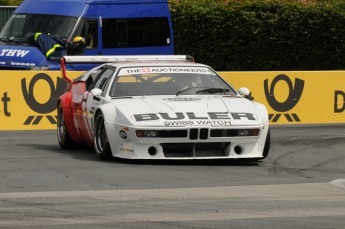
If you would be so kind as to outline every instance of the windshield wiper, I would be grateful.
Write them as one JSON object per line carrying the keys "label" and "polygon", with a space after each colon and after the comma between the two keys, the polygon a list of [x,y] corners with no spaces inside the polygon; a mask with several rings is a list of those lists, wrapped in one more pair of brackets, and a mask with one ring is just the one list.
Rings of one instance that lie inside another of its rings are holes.
{"label": "windshield wiper", "polygon": [[2,37],[4,38],[0,38],[0,41],[7,42],[11,42],[21,45],[28,44],[28,42],[26,42],[19,40],[14,39],[16,38],[12,38]]}
{"label": "windshield wiper", "polygon": [[195,93],[199,94],[201,93],[208,92],[209,94],[213,94],[220,93],[229,92],[230,90],[231,89],[223,88],[208,88],[206,89],[200,90]]}
{"label": "windshield wiper", "polygon": [[2,38],[0,38],[0,41],[9,42],[13,40],[8,39],[10,38],[4,37]]}
{"label": "windshield wiper", "polygon": [[192,89],[202,88],[206,88],[204,87],[186,87],[188,88],[184,88],[176,92],[176,96],[180,95],[182,93]]}
{"label": "windshield wiper", "polygon": [[112,99],[130,99],[134,97],[131,96],[117,96],[115,97],[110,98]]}

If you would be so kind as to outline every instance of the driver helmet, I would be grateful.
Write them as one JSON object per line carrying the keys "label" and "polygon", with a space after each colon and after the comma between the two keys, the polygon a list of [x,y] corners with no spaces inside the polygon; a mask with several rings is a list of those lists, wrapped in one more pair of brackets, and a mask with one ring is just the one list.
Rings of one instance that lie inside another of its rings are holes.
{"label": "driver helmet", "polygon": [[82,36],[78,36],[76,37],[71,41],[74,43],[86,43],[85,38],[81,37]]}

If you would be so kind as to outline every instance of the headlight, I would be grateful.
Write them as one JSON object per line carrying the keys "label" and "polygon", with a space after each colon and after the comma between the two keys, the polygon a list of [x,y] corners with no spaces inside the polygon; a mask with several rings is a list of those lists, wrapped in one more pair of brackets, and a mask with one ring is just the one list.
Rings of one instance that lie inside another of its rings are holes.
{"label": "headlight", "polygon": [[258,136],[260,130],[258,129],[239,129],[238,132],[238,136]]}
{"label": "headlight", "polygon": [[237,137],[254,136],[258,136],[260,132],[260,129],[212,129],[211,132],[210,136],[213,137]]}
{"label": "headlight", "polygon": [[136,136],[139,138],[158,138],[156,137],[163,138],[186,138],[187,136],[187,130],[136,130]]}

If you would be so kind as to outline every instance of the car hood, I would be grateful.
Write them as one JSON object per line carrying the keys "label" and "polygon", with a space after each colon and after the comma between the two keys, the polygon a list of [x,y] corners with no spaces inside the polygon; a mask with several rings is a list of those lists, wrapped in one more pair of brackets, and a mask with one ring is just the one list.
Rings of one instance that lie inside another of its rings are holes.
{"label": "car hood", "polygon": [[113,99],[116,110],[116,122],[127,125],[140,126],[225,126],[234,125],[253,126],[262,125],[262,117],[267,117],[267,113],[266,109],[258,109],[258,106],[264,106],[240,97],[231,97],[213,96],[168,96],[164,97],[160,96],[141,97],[137,97],[122,99]]}

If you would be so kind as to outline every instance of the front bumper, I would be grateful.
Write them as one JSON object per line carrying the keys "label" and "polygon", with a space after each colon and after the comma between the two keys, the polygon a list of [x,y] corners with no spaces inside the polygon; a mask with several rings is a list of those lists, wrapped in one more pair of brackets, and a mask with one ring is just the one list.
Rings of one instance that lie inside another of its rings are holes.
{"label": "front bumper", "polygon": [[[164,136],[152,137],[137,137],[136,131],[144,128],[127,127],[120,125],[114,125],[114,123],[106,123],[106,127],[113,156],[115,157],[131,159],[185,159],[225,159],[258,158],[262,157],[263,150],[269,126],[240,126],[218,127],[172,127],[167,128],[151,127],[145,129],[156,130],[162,130]],[[259,129],[257,136],[239,136],[234,133],[241,129]],[[167,132],[173,133],[177,134],[167,134]]]}

